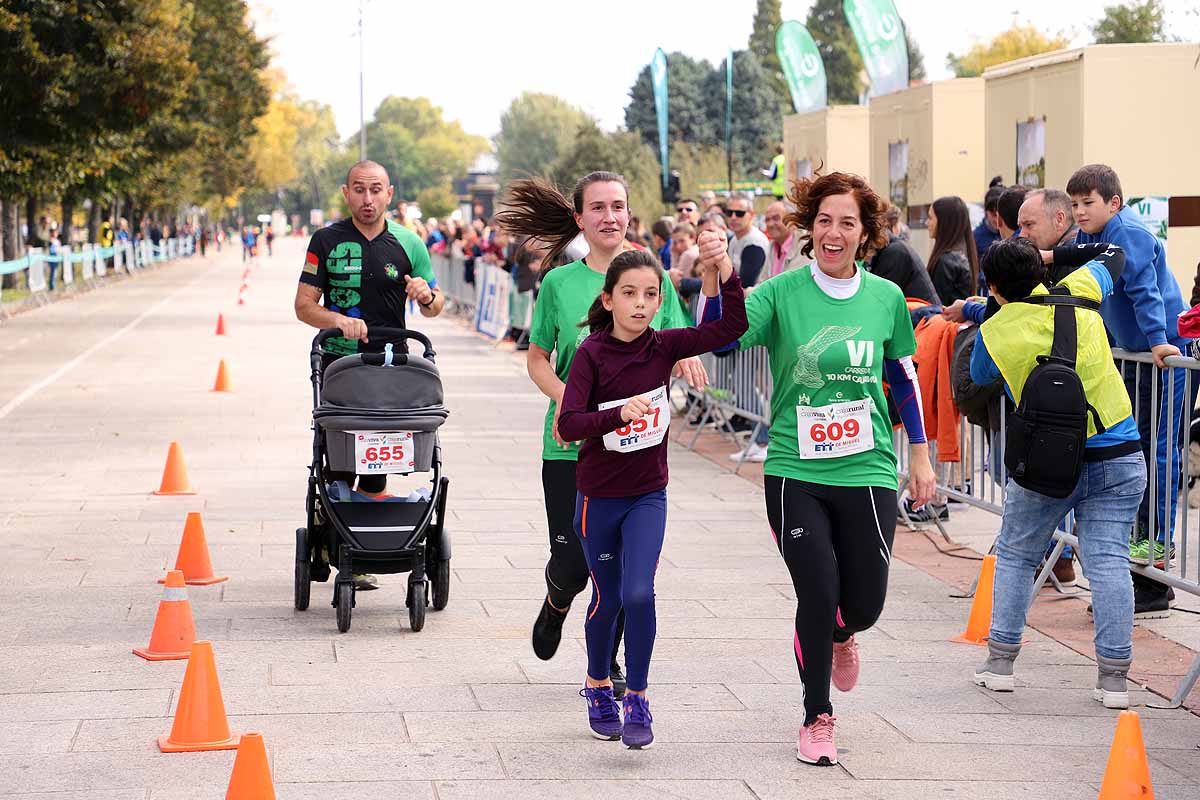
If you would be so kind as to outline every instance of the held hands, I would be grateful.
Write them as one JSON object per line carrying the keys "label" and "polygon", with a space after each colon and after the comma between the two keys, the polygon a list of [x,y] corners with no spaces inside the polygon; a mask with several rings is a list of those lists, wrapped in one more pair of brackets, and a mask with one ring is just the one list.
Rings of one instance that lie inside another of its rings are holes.
{"label": "held hands", "polygon": [[354,318],[342,315],[337,319],[337,326],[340,330],[346,339],[355,340],[369,341],[367,335],[368,331],[366,323],[362,319]]}
{"label": "held hands", "polygon": [[713,231],[704,231],[699,234],[698,243],[699,254],[697,262],[705,272],[712,272],[721,268],[728,260],[727,240],[724,235]]}
{"label": "held hands", "polygon": [[432,302],[434,295],[432,290],[424,279],[419,277],[415,278],[409,275],[405,275],[405,289],[408,297],[423,306],[427,305]]}
{"label": "held hands", "polygon": [[644,397],[640,396],[636,396],[632,398],[622,407],[620,415],[622,421],[629,423],[636,421],[645,415],[650,407],[650,402]]}

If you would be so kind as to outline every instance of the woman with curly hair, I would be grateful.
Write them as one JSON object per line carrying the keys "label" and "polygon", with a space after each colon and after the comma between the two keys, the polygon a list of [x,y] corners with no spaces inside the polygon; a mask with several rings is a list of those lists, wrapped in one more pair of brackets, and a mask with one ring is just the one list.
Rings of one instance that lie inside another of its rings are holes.
{"label": "woman with curly hair", "polygon": [[786,218],[803,242],[802,253],[816,259],[813,265],[781,274],[759,286],[746,302],[748,329],[737,344],[741,347],[766,346],[774,384],[764,488],[770,529],[792,578],[797,598],[793,649],[804,691],[805,718],[799,732],[797,758],[810,764],[837,764],[830,682],[844,693],[857,685],[859,662],[855,634],[874,625],[884,605],[896,516],[897,466],[883,385],[888,382],[911,443],[910,492],[917,507],[933,496],[934,478],[923,428],[919,392],[911,357],[917,346],[904,296],[896,285],[865,270],[861,261],[868,249],[886,242],[886,202],[859,176],[836,172],[794,182],[789,199],[797,209]]}

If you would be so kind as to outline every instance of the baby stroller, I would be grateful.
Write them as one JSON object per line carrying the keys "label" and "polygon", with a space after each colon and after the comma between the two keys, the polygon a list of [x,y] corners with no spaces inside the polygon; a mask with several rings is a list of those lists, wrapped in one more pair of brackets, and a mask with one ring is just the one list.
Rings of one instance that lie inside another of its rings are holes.
{"label": "baby stroller", "polygon": [[[448,479],[442,475],[441,454],[437,431],[448,416],[430,339],[413,330],[371,328],[370,338],[385,343],[385,352],[345,356],[322,371],[323,342],[342,333],[336,329],[321,330],[314,339],[310,356],[313,391],[313,453],[306,500],[307,526],[296,530],[295,609],[307,610],[312,580],[327,582],[333,565],[337,569],[332,600],[340,633],[349,630],[356,592],[353,575],[365,572],[388,574],[409,572],[406,602],[412,631],[421,631],[431,593],[434,610],[444,609],[448,602],[451,548],[444,524]],[[402,474],[432,472],[431,488],[415,491],[406,498],[372,500],[351,490],[355,475]],[[408,355],[404,345],[409,338],[423,345],[423,356]]]}

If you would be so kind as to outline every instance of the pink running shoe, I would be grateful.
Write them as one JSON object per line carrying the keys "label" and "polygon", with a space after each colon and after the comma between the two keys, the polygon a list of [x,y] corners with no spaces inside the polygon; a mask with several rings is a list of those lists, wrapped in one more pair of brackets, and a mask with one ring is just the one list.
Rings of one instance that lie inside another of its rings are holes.
{"label": "pink running shoe", "polygon": [[831,676],[833,685],[842,692],[848,692],[856,686],[859,677],[860,667],[858,648],[855,638],[851,636],[847,641],[840,643],[834,641],[832,655],[832,671]]}
{"label": "pink running shoe", "polygon": [[797,759],[803,762],[820,766],[832,766],[837,764],[837,752],[834,740],[834,725],[836,718],[828,714],[821,714],[810,725],[800,727],[797,751]]}

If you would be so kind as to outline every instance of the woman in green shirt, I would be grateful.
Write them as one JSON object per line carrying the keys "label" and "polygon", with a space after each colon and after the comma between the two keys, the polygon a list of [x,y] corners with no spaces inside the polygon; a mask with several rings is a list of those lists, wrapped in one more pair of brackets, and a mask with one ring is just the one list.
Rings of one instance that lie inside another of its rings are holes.
{"label": "woman in green shirt", "polygon": [[793,649],[804,690],[805,719],[798,736],[797,758],[816,765],[837,764],[829,683],[846,692],[858,682],[859,662],[854,634],[872,626],[883,609],[896,519],[897,466],[884,391],[886,379],[911,443],[910,475],[913,504],[920,507],[933,495],[934,479],[922,423],[920,397],[911,360],[916,344],[904,296],[895,285],[864,270],[861,261],[867,248],[885,242],[885,202],[860,176],[836,173],[795,182],[790,198],[796,209],[786,220],[801,236],[803,254],[815,258],[815,264],[779,275],[759,286],[747,299],[748,332],[738,341],[741,347],[766,346],[773,380],[768,454],[764,466],[764,487],[770,528],[792,578],[797,598]]}
{"label": "woman in green shirt", "polygon": [[[578,181],[569,200],[550,182],[537,178],[515,180],[510,184],[502,210],[496,216],[496,223],[512,234],[529,238],[525,245],[545,248],[543,263],[552,264],[581,233],[589,250],[586,256],[545,273],[534,307],[527,364],[530,377],[550,401],[544,421],[542,478],[551,552],[546,568],[547,596],[532,631],[533,650],[540,659],[550,660],[560,643],[562,626],[574,598],[587,587],[589,573],[582,546],[574,530],[576,471],[580,442],[563,442],[557,430],[558,409],[577,347],[590,332],[580,325],[603,287],[607,267],[616,255],[631,246],[624,237],[630,220],[627,183],[620,174],[600,171],[589,174]],[[670,280],[664,280],[661,309],[651,323],[656,329],[690,326]],[[693,387],[701,388],[708,380],[698,358],[679,362],[678,369]],[[621,624],[619,619],[614,630],[614,659],[611,671],[619,698],[624,689],[624,678],[615,659]]]}

